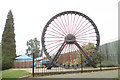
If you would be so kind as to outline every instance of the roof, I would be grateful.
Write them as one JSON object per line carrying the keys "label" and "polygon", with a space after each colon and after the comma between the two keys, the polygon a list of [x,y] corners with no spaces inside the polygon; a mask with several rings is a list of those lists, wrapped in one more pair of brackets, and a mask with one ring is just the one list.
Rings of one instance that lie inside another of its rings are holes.
{"label": "roof", "polygon": [[32,60],[34,59],[26,55],[21,55],[21,56],[14,58],[17,60]]}

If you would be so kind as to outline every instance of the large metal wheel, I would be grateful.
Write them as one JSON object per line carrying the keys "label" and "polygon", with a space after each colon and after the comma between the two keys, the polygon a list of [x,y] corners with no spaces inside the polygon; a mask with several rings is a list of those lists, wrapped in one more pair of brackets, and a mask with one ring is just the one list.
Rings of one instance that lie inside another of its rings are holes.
{"label": "large metal wheel", "polygon": [[[99,47],[100,39],[99,33],[97,28],[95,24],[89,17],[82,13],[74,11],[67,11],[60,13],[56,15],[49,20],[45,26],[43,30],[41,40],[42,38],[42,47],[47,57],[53,65],[54,64],[55,64],[61,67],[68,68],[75,68],[86,65],[88,62],[92,63],[92,60],[94,56],[97,52]],[[83,63],[81,66],[81,58],[80,54],[82,54],[82,59]]]}

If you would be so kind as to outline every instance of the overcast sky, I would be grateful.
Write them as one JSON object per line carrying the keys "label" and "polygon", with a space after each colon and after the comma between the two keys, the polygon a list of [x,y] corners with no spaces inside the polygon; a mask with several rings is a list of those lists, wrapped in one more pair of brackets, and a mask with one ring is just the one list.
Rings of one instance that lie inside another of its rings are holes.
{"label": "overcast sky", "polygon": [[94,21],[98,28],[100,34],[101,44],[102,44],[117,40],[118,38],[118,1],[120,0],[1,0],[0,5],[0,40],[2,37],[2,35],[4,28],[7,16],[9,10],[13,10],[12,11],[14,18],[14,23],[15,31],[16,37],[15,35],[16,43],[16,53],[19,54],[24,54],[26,51],[26,43],[27,41],[36,37],[37,37],[40,42],[41,42],[41,37],[42,31],[48,20],[52,17],[58,13],[65,11],[77,11],[85,14],[91,18]]}

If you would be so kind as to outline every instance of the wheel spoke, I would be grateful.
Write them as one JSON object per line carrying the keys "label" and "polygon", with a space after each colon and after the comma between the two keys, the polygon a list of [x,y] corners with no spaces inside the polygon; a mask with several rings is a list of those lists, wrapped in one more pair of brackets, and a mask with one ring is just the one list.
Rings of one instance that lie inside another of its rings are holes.
{"label": "wheel spoke", "polygon": [[62,34],[58,31],[52,28],[52,27],[48,27],[55,31],[59,34],[63,36],[65,35],[63,34]]}
{"label": "wheel spoke", "polygon": [[48,31],[53,33],[56,34],[63,36],[65,35],[60,34],[60,33],[49,30]]}
{"label": "wheel spoke", "polygon": [[95,34],[95,32],[89,32],[91,33],[81,34],[77,34],[76,37],[81,36],[90,35],[91,34]]}
{"label": "wheel spoke", "polygon": [[89,60],[91,65],[95,67],[96,67],[94,63],[92,61],[88,56],[84,50],[80,47],[78,43],[75,43],[75,44],[85,56],[87,60]]}
{"label": "wheel spoke", "polygon": [[61,15],[60,17],[61,21],[64,26],[64,28],[67,34],[69,33],[67,31],[65,25],[62,18],[61,19]]}
{"label": "wheel spoke", "polygon": [[70,30],[70,34],[72,34],[72,16],[71,14],[71,19]]}
{"label": "wheel spoke", "polygon": [[57,41],[53,42],[45,45],[50,45],[61,42],[62,41]]}
{"label": "wheel spoke", "polygon": [[62,40],[53,40],[49,41],[44,41],[47,42],[55,42],[64,41]]}
{"label": "wheel spoke", "polygon": [[[76,30],[74,35],[76,35],[76,34],[79,31],[80,27],[85,23],[86,19],[85,19],[85,21],[80,25],[80,23],[78,24],[77,28],[78,27],[77,30]],[[80,25],[80,26],[79,25]]]}
{"label": "wheel spoke", "polygon": [[57,44],[46,49],[50,49],[56,47],[54,46],[58,46],[62,44],[63,43],[58,43],[60,44]]}
{"label": "wheel spoke", "polygon": [[56,54],[52,60],[50,64],[51,67],[58,58],[64,48],[66,44],[66,42],[64,42],[61,46]]}
{"label": "wheel spoke", "polygon": [[[73,30],[76,17],[76,14],[75,14],[73,22],[72,29]],[[73,31],[71,31],[71,34],[73,34]]]}
{"label": "wheel spoke", "polygon": [[65,35],[65,33],[63,33],[64,32],[53,24],[51,22],[52,27],[53,26],[61,32]]}
{"label": "wheel spoke", "polygon": [[57,21],[54,21],[55,23],[59,28],[62,32],[63,33],[66,35],[66,34],[63,30],[56,22]]}
{"label": "wheel spoke", "polygon": [[65,31],[64,30],[66,29],[62,26],[62,25],[58,19],[57,17],[57,19],[59,23],[62,27],[63,29],[63,31],[64,33],[65,32],[66,35],[68,33]]}
{"label": "wheel spoke", "polygon": [[[77,46],[75,46],[76,52],[76,53],[79,58],[78,58],[80,63],[79,64],[81,63],[81,59],[80,54],[81,54]],[[82,60],[85,61],[84,57],[83,56]]]}
{"label": "wheel spoke", "polygon": [[[78,26],[76,26],[80,16],[78,16],[76,23],[73,30],[73,34],[75,34],[75,32],[74,32]],[[79,23],[79,25],[82,20],[84,18],[82,17]]]}
{"label": "wheel spoke", "polygon": [[[83,27],[81,30],[79,30],[80,33],[87,29],[91,27],[92,25],[89,26],[84,29]],[[89,22],[88,21],[88,23],[89,23]],[[85,26],[84,25],[84,27],[85,27]],[[82,29],[83,29],[83,30],[82,31]]]}
{"label": "wheel spoke", "polygon": [[[82,25],[79,27],[78,31],[75,33],[75,36],[76,34],[80,33],[82,28],[84,28],[85,26],[88,25],[89,22],[86,24],[80,29],[80,28]],[[84,21],[85,22],[85,21]],[[80,30],[79,30],[80,29]]]}
{"label": "wheel spoke", "polygon": [[91,29],[86,31],[82,33],[79,34],[81,34],[89,32],[92,30],[94,30],[94,28]]}

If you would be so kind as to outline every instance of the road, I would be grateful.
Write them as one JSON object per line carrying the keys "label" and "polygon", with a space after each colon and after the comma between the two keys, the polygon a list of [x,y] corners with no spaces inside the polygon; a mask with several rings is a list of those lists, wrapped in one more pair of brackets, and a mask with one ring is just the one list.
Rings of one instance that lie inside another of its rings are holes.
{"label": "road", "polygon": [[44,76],[38,77],[41,78],[117,78],[118,76],[118,70],[111,70],[109,71],[104,71],[100,72],[102,71],[96,72],[82,73],[66,74],[56,75]]}

